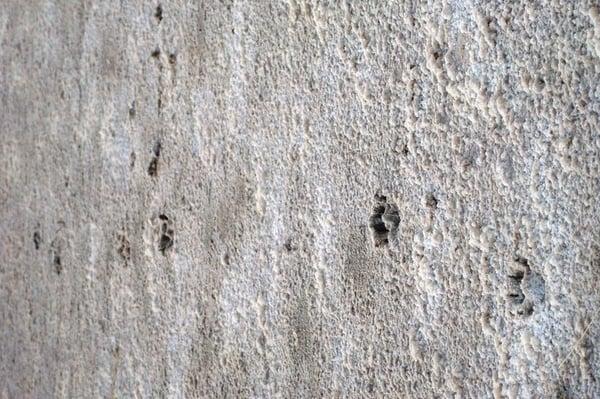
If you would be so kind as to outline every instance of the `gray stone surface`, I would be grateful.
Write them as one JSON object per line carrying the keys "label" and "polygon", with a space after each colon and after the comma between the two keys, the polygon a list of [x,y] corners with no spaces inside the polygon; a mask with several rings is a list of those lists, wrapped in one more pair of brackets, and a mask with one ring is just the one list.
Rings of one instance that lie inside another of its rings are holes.
{"label": "gray stone surface", "polygon": [[600,398],[600,234],[598,197],[600,193],[600,15],[595,1],[288,1],[161,1],[138,1],[4,0],[0,9],[0,398],[100,397],[349,397]]}

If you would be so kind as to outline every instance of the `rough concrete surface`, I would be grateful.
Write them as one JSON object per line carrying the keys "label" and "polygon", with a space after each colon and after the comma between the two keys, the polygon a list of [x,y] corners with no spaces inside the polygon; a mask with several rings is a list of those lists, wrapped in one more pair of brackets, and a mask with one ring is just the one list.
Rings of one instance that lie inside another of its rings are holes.
{"label": "rough concrete surface", "polygon": [[166,397],[241,398],[600,398],[600,10],[596,1],[505,1],[449,0],[414,1],[226,0],[106,0],[3,0],[0,13],[0,398],[143,398]]}

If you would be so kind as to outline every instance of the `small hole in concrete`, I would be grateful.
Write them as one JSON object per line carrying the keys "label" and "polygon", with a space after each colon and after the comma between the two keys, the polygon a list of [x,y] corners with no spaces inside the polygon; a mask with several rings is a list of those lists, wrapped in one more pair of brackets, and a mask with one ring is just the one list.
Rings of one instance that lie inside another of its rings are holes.
{"label": "small hole in concrete", "polygon": [[158,247],[160,251],[164,254],[169,249],[173,246],[173,240],[172,236],[174,232],[172,229],[168,229],[165,233],[162,234],[160,238]]}
{"label": "small hole in concrete", "polygon": [[375,195],[376,202],[377,202],[369,219],[369,227],[372,232],[373,241],[375,247],[379,247],[387,245],[389,243],[390,235],[395,235],[400,221],[397,207],[395,205],[388,202],[386,197],[382,195]]}
{"label": "small hole in concrete", "polygon": [[33,240],[36,251],[37,250],[39,249],[41,241],[41,237],[39,232],[37,231],[35,231],[33,235]]}
{"label": "small hole in concrete", "polygon": [[162,21],[163,17],[163,10],[161,5],[159,4],[156,8],[155,14],[154,15],[158,22],[159,23]]}
{"label": "small hole in concrete", "polygon": [[61,258],[60,251],[58,248],[54,248],[52,253],[53,263],[56,274],[60,275],[62,271],[63,268]]}
{"label": "small hole in concrete", "polygon": [[157,176],[158,172],[158,163],[161,151],[161,145],[160,141],[157,141],[154,146],[153,149],[153,153],[154,155],[148,167],[148,174],[153,177]]}
{"label": "small hole in concrete", "polygon": [[431,193],[429,193],[428,195],[427,193],[425,204],[426,202],[426,206],[432,209],[437,209],[438,203],[438,201],[436,197]]}
{"label": "small hole in concrete", "polygon": [[173,247],[174,241],[174,230],[172,227],[172,223],[169,219],[165,214],[161,214],[157,217],[161,220],[160,230],[160,234],[158,244],[158,248],[161,253],[165,256],[166,251]]}
{"label": "small hole in concrete", "polygon": [[130,259],[131,250],[129,241],[126,235],[124,233],[118,235],[119,246],[117,251],[123,260],[127,261],[131,260]]}
{"label": "small hole in concrete", "polygon": [[291,238],[289,238],[285,241],[284,246],[284,248],[287,252],[291,252],[296,250],[296,248],[293,244]]}

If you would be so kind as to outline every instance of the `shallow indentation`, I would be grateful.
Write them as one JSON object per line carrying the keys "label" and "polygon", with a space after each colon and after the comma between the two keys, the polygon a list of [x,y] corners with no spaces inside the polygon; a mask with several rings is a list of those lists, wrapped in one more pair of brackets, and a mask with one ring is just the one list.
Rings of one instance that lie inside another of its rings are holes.
{"label": "shallow indentation", "polygon": [[161,151],[161,145],[160,141],[157,141],[154,146],[153,149],[153,156],[150,163],[148,167],[148,174],[153,177],[156,177],[158,173],[158,167],[159,159]]}
{"label": "shallow indentation", "polygon": [[174,244],[174,230],[172,226],[172,223],[169,219],[165,214],[161,214],[157,217],[161,220],[160,226],[158,243],[157,246],[159,251],[165,256],[166,252],[172,248]]}
{"label": "shallow indentation", "polygon": [[39,232],[37,231],[35,231],[33,235],[33,240],[35,249],[38,250],[40,247],[41,241],[41,237]]}
{"label": "shallow indentation", "polygon": [[507,275],[507,298],[511,313],[515,315],[527,317],[532,315],[536,307],[542,305],[545,299],[545,282],[542,276],[532,270],[528,259],[519,256],[515,258],[511,266]]}
{"label": "shallow indentation", "polygon": [[162,21],[163,17],[163,10],[161,5],[159,4],[156,8],[155,13],[154,15],[158,22],[159,23]]}
{"label": "shallow indentation", "polygon": [[131,257],[131,250],[129,241],[126,234],[125,233],[121,233],[117,235],[118,243],[118,247],[117,251],[121,258],[126,261],[129,261]]}
{"label": "shallow indentation", "polygon": [[369,219],[369,227],[372,233],[373,242],[375,247],[388,246],[391,236],[395,236],[400,220],[397,207],[393,204],[388,202],[386,196],[375,195],[376,203]]}

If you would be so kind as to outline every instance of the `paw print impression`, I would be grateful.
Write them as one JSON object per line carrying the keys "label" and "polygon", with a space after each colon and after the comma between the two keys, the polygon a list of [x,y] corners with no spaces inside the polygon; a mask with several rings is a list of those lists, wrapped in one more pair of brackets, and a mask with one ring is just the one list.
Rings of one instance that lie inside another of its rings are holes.
{"label": "paw print impression", "polygon": [[541,307],[545,298],[545,282],[542,276],[532,271],[528,259],[521,257],[516,257],[511,266],[507,276],[507,298],[511,313],[516,316],[528,317],[532,315],[535,309]]}
{"label": "paw print impression", "polygon": [[375,198],[376,202],[369,220],[369,227],[371,231],[374,245],[376,247],[380,247],[388,245],[391,239],[396,237],[400,219],[396,205],[388,202],[386,197],[382,195],[376,195]]}
{"label": "paw print impression", "polygon": [[166,215],[162,214],[158,216],[161,222],[160,227],[158,245],[159,250],[164,256],[166,252],[172,248],[174,243],[174,230],[172,227],[172,223]]}

